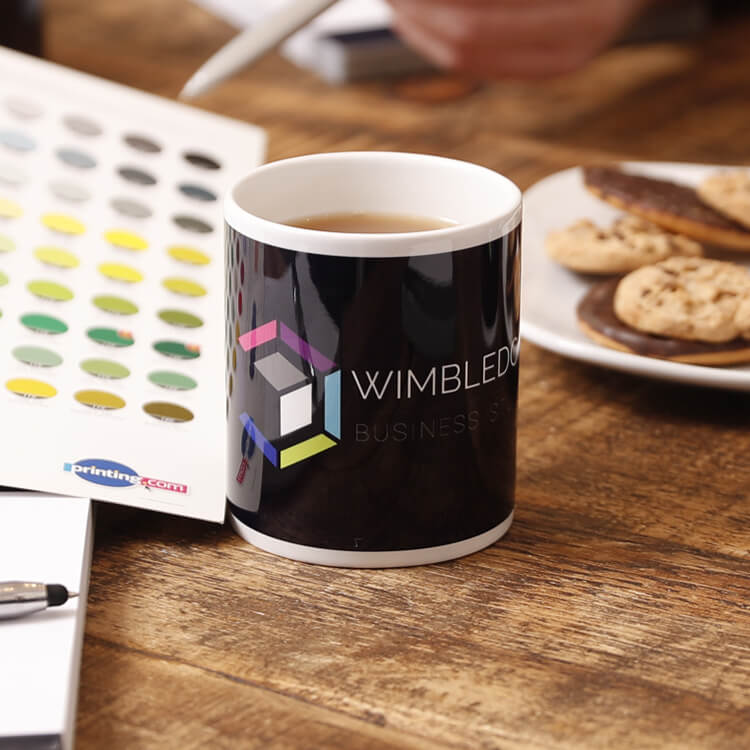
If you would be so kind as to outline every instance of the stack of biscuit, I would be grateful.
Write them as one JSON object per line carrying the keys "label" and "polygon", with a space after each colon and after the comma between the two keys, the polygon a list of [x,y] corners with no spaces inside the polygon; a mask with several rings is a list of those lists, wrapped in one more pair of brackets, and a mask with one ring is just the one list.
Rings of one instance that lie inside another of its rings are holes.
{"label": "stack of biscuit", "polygon": [[608,227],[598,227],[586,218],[563,230],[549,233],[546,244],[549,257],[577,272],[607,277],[592,286],[577,307],[578,319],[583,331],[592,339],[608,347],[647,356],[703,365],[728,365],[750,361],[750,273],[744,265],[705,257],[716,248],[750,254],[750,169],[715,173],[696,188],[626,172],[616,167],[587,167],[583,171],[585,187],[599,198],[627,212]]}

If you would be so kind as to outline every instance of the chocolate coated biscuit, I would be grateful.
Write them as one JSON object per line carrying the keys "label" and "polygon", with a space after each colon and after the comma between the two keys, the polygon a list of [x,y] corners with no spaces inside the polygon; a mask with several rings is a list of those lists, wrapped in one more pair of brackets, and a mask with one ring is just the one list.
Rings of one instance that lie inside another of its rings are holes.
{"label": "chocolate coated biscuit", "polygon": [[688,186],[669,181],[631,174],[616,167],[595,166],[582,168],[585,187],[595,195],[610,204],[646,219],[670,231],[690,237],[704,243],[740,250],[750,250],[750,229],[717,211],[702,201],[696,190]]}
{"label": "chocolate coated biscuit", "polygon": [[577,315],[580,328],[589,338],[606,347],[630,353],[684,363],[713,366],[723,366],[750,362],[750,341],[738,338],[725,343],[711,343],[683,340],[644,333],[620,321],[614,313],[614,297],[620,278],[612,278],[593,284],[577,306]]}

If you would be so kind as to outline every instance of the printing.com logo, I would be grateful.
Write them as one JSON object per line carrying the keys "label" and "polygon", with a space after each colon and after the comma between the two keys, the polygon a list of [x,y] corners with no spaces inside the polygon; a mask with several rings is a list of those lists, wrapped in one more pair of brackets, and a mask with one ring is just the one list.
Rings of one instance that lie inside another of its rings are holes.
{"label": "printing.com logo", "polygon": [[104,459],[85,459],[72,463],[64,463],[63,470],[72,473],[80,478],[92,483],[108,487],[124,487],[141,486],[151,489],[156,489],[183,494],[188,494],[188,486],[180,483],[148,477],[141,476],[131,468],[120,463]]}
{"label": "printing.com logo", "polygon": [[[307,459],[334,446],[341,436],[341,372],[332,361],[311,346],[280,321],[274,320],[239,336],[239,345],[248,352],[262,345],[276,340],[298,355],[318,372],[325,375],[324,384],[324,408],[323,431],[311,437],[279,450],[259,430],[253,419],[244,412],[240,417],[246,431],[273,466],[282,469]],[[278,393],[278,424],[271,426],[264,425],[264,429],[271,429],[282,438],[312,424],[313,403],[311,378],[295,367],[281,352],[277,351],[255,362],[255,367],[267,382]]]}

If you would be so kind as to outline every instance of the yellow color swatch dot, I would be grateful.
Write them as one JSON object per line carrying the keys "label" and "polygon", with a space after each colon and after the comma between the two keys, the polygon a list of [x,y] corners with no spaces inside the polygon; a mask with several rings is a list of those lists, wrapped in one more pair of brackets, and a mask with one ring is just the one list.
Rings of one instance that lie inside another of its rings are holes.
{"label": "yellow color swatch dot", "polygon": [[79,221],[69,215],[53,213],[47,213],[42,216],[41,220],[43,224],[50,229],[66,234],[73,235],[79,235],[85,233],[85,226]]}
{"label": "yellow color swatch dot", "polygon": [[197,297],[206,295],[207,291],[203,286],[189,279],[177,277],[170,277],[163,280],[163,284],[165,288],[174,293],[186,296]]}
{"label": "yellow color swatch dot", "polygon": [[93,408],[112,410],[123,408],[127,403],[117,395],[105,391],[95,390],[82,390],[74,393],[74,398],[80,403]]}
{"label": "yellow color swatch dot", "polygon": [[105,239],[113,245],[120,248],[138,251],[144,250],[148,248],[148,243],[144,238],[137,234],[126,230],[120,230],[116,229],[108,231],[104,234]]}
{"label": "yellow color swatch dot", "polygon": [[6,388],[10,391],[24,397],[33,398],[49,398],[57,395],[57,390],[51,385],[42,381],[30,378],[16,378],[6,381]]}
{"label": "yellow color swatch dot", "polygon": [[210,263],[210,257],[201,251],[188,246],[170,246],[167,251],[171,257],[180,262],[192,265],[206,265]]}
{"label": "yellow color swatch dot", "polygon": [[64,249],[52,246],[41,246],[34,250],[35,257],[43,263],[48,265],[66,269],[78,267],[79,263],[78,258],[72,253]]}
{"label": "yellow color swatch dot", "polygon": [[98,266],[100,272],[105,276],[114,280],[130,283],[136,283],[143,280],[143,275],[137,269],[123,264],[109,263],[103,263]]}
{"label": "yellow color swatch dot", "polygon": [[23,210],[19,204],[11,200],[0,197],[0,217],[9,218],[15,218],[19,217],[23,214]]}

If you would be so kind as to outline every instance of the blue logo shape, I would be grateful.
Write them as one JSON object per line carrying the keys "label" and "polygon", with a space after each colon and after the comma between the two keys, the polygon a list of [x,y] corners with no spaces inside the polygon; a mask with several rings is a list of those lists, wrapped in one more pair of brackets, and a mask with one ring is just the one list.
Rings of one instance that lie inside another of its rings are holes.
{"label": "blue logo shape", "polygon": [[131,468],[118,462],[102,459],[84,459],[72,464],[64,463],[64,470],[73,473],[89,482],[108,487],[127,487],[140,484],[141,479],[137,472]]}

